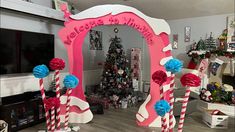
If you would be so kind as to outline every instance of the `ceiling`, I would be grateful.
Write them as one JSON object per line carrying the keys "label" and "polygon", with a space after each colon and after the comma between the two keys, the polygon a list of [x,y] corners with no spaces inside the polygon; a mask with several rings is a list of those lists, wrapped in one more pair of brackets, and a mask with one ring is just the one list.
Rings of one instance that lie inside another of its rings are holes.
{"label": "ceiling", "polygon": [[193,17],[207,16],[214,15],[232,13],[234,13],[234,2],[235,0],[67,0],[70,2],[74,3],[74,4],[78,10],[82,11],[86,9],[96,5],[109,4],[121,4],[130,6],[134,7],[142,12],[147,15],[152,17],[166,19],[166,20],[179,19]]}

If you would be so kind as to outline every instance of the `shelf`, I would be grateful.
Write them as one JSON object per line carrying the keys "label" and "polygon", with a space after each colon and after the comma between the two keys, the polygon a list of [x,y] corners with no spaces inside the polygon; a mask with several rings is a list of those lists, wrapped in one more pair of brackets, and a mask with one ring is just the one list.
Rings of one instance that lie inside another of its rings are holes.
{"label": "shelf", "polygon": [[62,21],[66,21],[65,20],[63,17],[63,12],[47,7],[32,3],[20,0],[0,0],[0,7],[3,8],[12,10],[26,13],[34,15],[48,18]]}

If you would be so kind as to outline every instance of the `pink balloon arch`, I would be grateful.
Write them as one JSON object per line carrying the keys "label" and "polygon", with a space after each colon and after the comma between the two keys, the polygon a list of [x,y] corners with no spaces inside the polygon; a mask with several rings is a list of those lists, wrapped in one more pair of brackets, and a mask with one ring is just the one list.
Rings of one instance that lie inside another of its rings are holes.
{"label": "pink balloon arch", "polygon": [[[85,38],[88,32],[93,28],[98,26],[107,25],[126,25],[134,29],[142,34],[146,41],[148,46],[150,56],[151,68],[151,76],[156,70],[160,70],[165,71],[164,65],[166,61],[172,58],[171,51],[171,45],[169,42],[169,38],[170,30],[169,26],[165,21],[161,19],[157,19],[146,16],[142,13],[134,8],[126,6],[120,5],[102,5],[100,6],[96,6],[79,13],[75,15],[71,15],[66,8],[62,7],[62,9],[65,15],[66,22],[64,23],[65,27],[62,28],[59,32],[59,36],[67,50],[69,62],[69,72],[75,76],[80,79],[80,83],[72,92],[72,103],[70,117],[71,115],[70,122],[77,123],[86,123],[92,120],[93,116],[86,101],[84,94],[82,81],[83,79],[83,61],[82,46]],[[160,99],[159,94],[160,96],[159,86],[150,79],[150,93],[147,98],[145,102],[140,106],[139,110],[136,115],[137,120],[136,121],[139,126],[160,126],[160,117],[156,113],[154,109],[154,104]],[[168,79],[167,83],[164,84],[164,89],[168,88],[171,82],[171,79]],[[65,104],[63,104],[63,97],[62,100],[61,113],[64,114],[65,110]],[[165,99],[169,101],[169,94],[167,90],[165,90]],[[170,75],[168,72],[168,78]]]}

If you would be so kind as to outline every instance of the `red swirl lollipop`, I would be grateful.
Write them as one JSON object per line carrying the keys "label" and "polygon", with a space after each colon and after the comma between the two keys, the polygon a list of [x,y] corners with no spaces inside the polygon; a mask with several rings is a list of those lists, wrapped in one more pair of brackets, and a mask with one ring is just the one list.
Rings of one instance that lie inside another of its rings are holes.
{"label": "red swirl lollipop", "polygon": [[178,132],[182,132],[183,128],[184,121],[187,105],[190,93],[191,92],[190,87],[196,87],[200,86],[201,82],[201,79],[197,76],[196,75],[191,73],[186,73],[188,74],[184,74],[181,78],[180,80],[182,85],[186,87],[186,90],[182,106],[180,118],[178,126]]}
{"label": "red swirl lollipop", "polygon": [[55,70],[63,70],[65,67],[65,63],[63,59],[57,58],[53,58],[50,62],[50,64],[49,62],[50,69]]}

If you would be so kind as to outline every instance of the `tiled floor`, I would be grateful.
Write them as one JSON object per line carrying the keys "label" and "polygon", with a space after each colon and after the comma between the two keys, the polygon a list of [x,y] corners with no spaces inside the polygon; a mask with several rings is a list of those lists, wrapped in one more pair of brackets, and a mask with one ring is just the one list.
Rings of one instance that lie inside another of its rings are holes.
{"label": "tiled floor", "polygon": [[[113,109],[105,110],[105,114],[103,115],[94,115],[94,118],[90,123],[86,124],[79,124],[80,128],[80,132],[160,132],[160,128],[152,128],[140,127],[136,125],[135,120],[135,113],[137,112],[138,108],[129,108],[127,109]],[[230,119],[229,128],[227,129],[214,129],[210,128],[205,124],[202,121],[202,116],[200,112],[196,112],[194,113],[186,116],[184,127],[183,131],[186,132],[235,132],[234,119]],[[22,132],[37,132],[37,131],[45,129],[45,124],[41,124],[19,131]],[[176,132],[177,130],[178,129],[173,130]]]}

